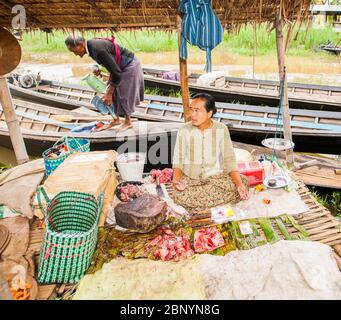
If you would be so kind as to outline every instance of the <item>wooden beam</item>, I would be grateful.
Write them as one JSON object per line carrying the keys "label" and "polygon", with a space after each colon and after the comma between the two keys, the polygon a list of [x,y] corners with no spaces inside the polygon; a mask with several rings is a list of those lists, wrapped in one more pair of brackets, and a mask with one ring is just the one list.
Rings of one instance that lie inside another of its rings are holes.
{"label": "wooden beam", "polygon": [[[289,106],[287,88],[287,82],[285,60],[285,51],[284,38],[283,34],[281,13],[279,8],[277,8],[275,20],[276,36],[277,53],[278,61],[280,88],[281,88],[280,92],[281,96],[283,94],[282,104],[283,118],[283,122],[284,138],[292,142],[292,137],[290,121]],[[286,152],[286,159],[288,167],[291,168],[294,166],[294,154],[292,148]],[[284,88],[281,87],[284,80]]]}
{"label": "wooden beam", "polygon": [[[181,88],[181,92],[183,107],[184,117],[184,121],[186,122],[190,121],[190,111],[189,107],[190,107],[189,99],[190,97],[189,92],[188,77],[187,60],[181,58],[179,53],[179,55],[180,77]],[[178,15],[178,38],[179,52],[180,52],[181,29],[181,19]]]}
{"label": "wooden beam", "polygon": [[29,159],[19,125],[12,100],[10,92],[8,86],[6,78],[0,75],[0,103],[3,109],[11,140],[18,164],[22,164],[30,160]]}

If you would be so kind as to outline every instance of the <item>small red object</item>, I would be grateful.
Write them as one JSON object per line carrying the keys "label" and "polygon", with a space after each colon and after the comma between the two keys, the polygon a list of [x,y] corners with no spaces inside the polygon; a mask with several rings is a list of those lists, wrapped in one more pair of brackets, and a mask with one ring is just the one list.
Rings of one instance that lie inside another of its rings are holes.
{"label": "small red object", "polygon": [[258,184],[262,184],[265,176],[264,169],[262,163],[258,161],[256,161],[252,162],[238,163],[237,167],[240,174],[243,174],[248,179],[249,183],[250,186],[254,186]]}
{"label": "small red object", "polygon": [[263,201],[264,204],[270,204],[271,202],[271,200],[269,199],[264,198]]}

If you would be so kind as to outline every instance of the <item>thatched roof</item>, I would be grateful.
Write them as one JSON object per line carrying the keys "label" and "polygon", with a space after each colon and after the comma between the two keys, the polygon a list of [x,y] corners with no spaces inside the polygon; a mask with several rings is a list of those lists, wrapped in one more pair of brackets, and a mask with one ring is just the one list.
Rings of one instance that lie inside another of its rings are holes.
{"label": "thatched roof", "polygon": [[[107,28],[111,27],[115,29],[136,28],[142,28],[147,27],[151,28],[176,29],[179,0],[73,0],[28,0],[10,1],[0,0],[0,26],[11,28],[11,21],[15,14],[11,13],[12,6],[19,4],[23,5],[26,10],[27,20],[26,28],[75,28],[79,29],[86,28]],[[307,15],[311,0],[213,0],[213,6],[216,12],[225,28],[253,21],[260,22],[273,21],[276,7],[281,5],[283,17],[288,21],[293,21]]]}

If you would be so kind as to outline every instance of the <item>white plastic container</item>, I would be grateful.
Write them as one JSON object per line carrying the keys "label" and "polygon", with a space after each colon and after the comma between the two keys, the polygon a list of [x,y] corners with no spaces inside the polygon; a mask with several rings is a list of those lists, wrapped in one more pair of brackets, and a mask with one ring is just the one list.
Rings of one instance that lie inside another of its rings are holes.
{"label": "white plastic container", "polygon": [[138,181],[142,180],[143,175],[143,171],[146,157],[146,153],[123,153],[125,154],[120,154],[117,158],[116,164],[119,171],[121,175],[122,180],[129,181]]}

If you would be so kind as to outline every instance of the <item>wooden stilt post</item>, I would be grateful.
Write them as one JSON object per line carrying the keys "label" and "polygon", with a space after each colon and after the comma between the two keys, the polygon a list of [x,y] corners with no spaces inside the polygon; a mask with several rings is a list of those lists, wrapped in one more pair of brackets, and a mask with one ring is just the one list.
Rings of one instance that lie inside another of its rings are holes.
{"label": "wooden stilt post", "polygon": [[[276,40],[278,61],[280,85],[280,92],[282,95],[282,83],[284,79],[283,96],[282,102],[283,118],[283,122],[284,138],[288,140],[292,141],[292,137],[290,121],[289,106],[287,90],[287,82],[285,60],[285,49],[283,33],[282,28],[282,23],[281,14],[279,8],[277,8],[276,13],[275,23],[276,33]],[[294,166],[294,154],[292,149],[287,151],[286,158],[287,164],[290,169]]]}
{"label": "wooden stilt post", "polygon": [[11,140],[18,164],[22,164],[30,160],[29,159],[24,142],[21,132],[19,124],[14,108],[10,92],[8,86],[7,81],[5,77],[0,76],[0,103],[3,109]]}
{"label": "wooden stilt post", "polygon": [[[180,77],[181,87],[181,91],[183,107],[184,115],[184,121],[186,122],[190,121],[190,113],[189,104],[190,106],[189,99],[190,97],[189,92],[188,79],[187,60],[180,58],[180,53],[179,55]],[[178,15],[178,37],[179,53],[180,51],[181,28],[181,19]]]}

